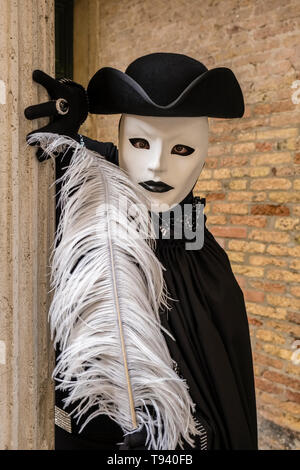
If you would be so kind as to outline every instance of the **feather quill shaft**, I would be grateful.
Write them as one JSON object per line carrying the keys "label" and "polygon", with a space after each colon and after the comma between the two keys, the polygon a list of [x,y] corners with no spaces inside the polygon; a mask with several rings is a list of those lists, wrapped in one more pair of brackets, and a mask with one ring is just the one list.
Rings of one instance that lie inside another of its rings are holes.
{"label": "feather quill shaft", "polygon": [[[112,242],[112,237],[110,228],[109,217],[107,217],[107,224],[109,247],[110,257],[112,277],[112,281],[114,294],[115,307],[117,312],[119,329],[120,331],[120,336],[122,352],[127,383],[128,392],[133,428],[134,430],[137,426],[136,414],[135,412],[133,396],[130,378],[129,374],[126,354],[126,350],[123,331],[123,327],[121,319],[120,309],[118,295],[115,270],[114,257]],[[107,186],[107,181],[103,181],[103,185]],[[109,193],[108,192],[106,187],[105,194]]]}

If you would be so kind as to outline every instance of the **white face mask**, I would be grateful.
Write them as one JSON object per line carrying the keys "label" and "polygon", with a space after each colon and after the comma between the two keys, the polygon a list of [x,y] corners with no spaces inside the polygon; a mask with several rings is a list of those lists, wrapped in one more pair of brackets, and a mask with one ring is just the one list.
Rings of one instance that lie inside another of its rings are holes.
{"label": "white face mask", "polygon": [[170,117],[142,116],[123,114],[121,119],[119,133],[119,166],[127,172],[130,178],[144,188],[151,202],[151,211],[156,212],[163,212],[170,209],[180,203],[189,193],[196,183],[204,164],[208,148],[208,117]]}

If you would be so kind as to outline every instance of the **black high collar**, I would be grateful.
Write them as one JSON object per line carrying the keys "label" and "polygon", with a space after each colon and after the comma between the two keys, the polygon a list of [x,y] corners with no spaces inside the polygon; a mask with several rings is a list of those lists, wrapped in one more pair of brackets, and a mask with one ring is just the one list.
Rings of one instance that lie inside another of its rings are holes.
{"label": "black high collar", "polygon": [[[157,239],[165,241],[170,240],[186,241],[187,240],[184,236],[185,231],[184,227],[187,223],[191,229],[195,232],[197,220],[202,213],[206,204],[206,199],[193,195],[192,189],[185,198],[177,205],[182,208],[177,216],[176,206],[169,211],[156,213],[151,213],[152,219],[158,231],[156,235]],[[174,235],[174,226],[175,222],[181,225],[182,235],[182,239],[177,239]],[[185,205],[192,205],[192,217],[190,217]],[[196,208],[199,204],[203,205],[202,211]],[[206,216],[204,213],[204,225],[206,221]]]}

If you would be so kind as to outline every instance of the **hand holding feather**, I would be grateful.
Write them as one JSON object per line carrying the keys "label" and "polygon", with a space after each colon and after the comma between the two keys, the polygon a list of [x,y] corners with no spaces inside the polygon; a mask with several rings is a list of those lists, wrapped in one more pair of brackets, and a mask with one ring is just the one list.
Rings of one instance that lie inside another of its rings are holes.
{"label": "hand holding feather", "polygon": [[145,445],[147,434],[145,426],[143,426],[143,427],[140,431],[136,431],[130,434],[126,435],[123,443],[119,446],[119,450],[147,450],[147,448]]}

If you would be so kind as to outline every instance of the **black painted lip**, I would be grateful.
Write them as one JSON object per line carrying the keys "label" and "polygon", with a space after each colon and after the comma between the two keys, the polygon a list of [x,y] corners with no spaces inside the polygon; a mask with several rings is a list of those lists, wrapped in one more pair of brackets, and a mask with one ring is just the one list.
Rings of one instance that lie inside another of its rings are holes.
{"label": "black painted lip", "polygon": [[157,181],[157,182],[150,180],[148,181],[138,183],[147,190],[151,192],[156,192],[161,193],[166,192],[172,189],[174,189],[173,187],[161,181]]}

